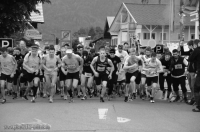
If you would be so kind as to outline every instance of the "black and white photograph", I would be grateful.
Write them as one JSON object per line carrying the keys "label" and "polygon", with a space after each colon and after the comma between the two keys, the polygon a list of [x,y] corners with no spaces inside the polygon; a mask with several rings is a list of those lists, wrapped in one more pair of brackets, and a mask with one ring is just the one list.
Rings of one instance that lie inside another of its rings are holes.
{"label": "black and white photograph", "polygon": [[200,20],[199,4],[200,0],[0,0],[0,132],[97,132],[200,132],[200,30],[199,26]]}

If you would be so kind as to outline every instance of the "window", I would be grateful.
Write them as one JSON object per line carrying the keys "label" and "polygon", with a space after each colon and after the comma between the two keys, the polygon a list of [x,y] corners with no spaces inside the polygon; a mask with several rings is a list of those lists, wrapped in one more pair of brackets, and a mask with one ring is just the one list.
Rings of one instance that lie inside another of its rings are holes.
{"label": "window", "polygon": [[112,44],[110,45],[115,46],[117,45],[118,38],[117,40],[117,38],[113,38],[115,39],[112,39]]}
{"label": "window", "polygon": [[[145,40],[149,40],[150,38],[150,33],[144,33],[143,36],[144,41]],[[152,32],[151,39],[155,39],[155,33],[153,33]]]}
{"label": "window", "polygon": [[[163,40],[166,40],[166,33],[163,33]],[[160,40],[162,40],[162,33],[160,33]]]}
{"label": "window", "polygon": [[191,34],[191,39],[195,39],[195,34]]}

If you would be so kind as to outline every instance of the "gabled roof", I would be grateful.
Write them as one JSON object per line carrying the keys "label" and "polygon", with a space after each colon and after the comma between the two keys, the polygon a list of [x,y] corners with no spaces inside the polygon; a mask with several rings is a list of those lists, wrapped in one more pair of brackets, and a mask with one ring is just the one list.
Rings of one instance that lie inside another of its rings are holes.
{"label": "gabled roof", "polygon": [[43,9],[42,3],[39,3],[36,7],[36,9],[40,11],[40,15],[39,13],[32,12],[30,18],[32,21],[33,22],[44,23]]}
{"label": "gabled roof", "polygon": [[109,29],[112,24],[112,22],[113,22],[115,17],[113,16],[109,16],[108,15],[107,20],[108,23]]}
{"label": "gabled roof", "polygon": [[[136,21],[138,25],[169,25],[170,12],[170,8],[169,5],[165,4],[142,4],[128,3],[124,3],[124,4],[132,15]],[[175,6],[175,17],[174,22],[175,20],[175,25],[179,25],[180,18],[178,14],[179,12],[180,6]],[[194,25],[194,23],[190,22],[190,16],[188,15],[186,15],[185,20],[185,25]]]}

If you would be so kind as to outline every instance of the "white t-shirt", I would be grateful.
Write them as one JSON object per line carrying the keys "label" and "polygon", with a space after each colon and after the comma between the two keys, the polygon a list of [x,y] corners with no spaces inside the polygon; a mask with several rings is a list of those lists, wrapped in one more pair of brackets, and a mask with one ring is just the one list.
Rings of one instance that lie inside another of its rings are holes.
{"label": "white t-shirt", "polygon": [[122,63],[118,76],[118,80],[116,81],[122,81],[126,79],[126,75],[125,77],[126,72],[123,68],[124,63],[123,65]]}
{"label": "white t-shirt", "polygon": [[154,62],[151,61],[151,58],[147,63],[147,64],[149,67],[150,68],[146,68],[150,70],[146,71],[146,76],[149,77],[155,77],[159,75],[159,73],[155,72],[157,73],[152,73],[155,71],[162,70],[163,71],[162,63],[161,63],[159,59],[155,59],[157,60]]}
{"label": "white t-shirt", "polygon": [[[140,55],[139,57],[142,61],[142,62],[144,66],[146,62],[150,61],[151,57],[147,58],[147,56],[145,55]],[[140,72],[145,75],[147,73],[143,70]]]}
{"label": "white t-shirt", "polygon": [[123,50],[121,51],[123,52],[119,53],[118,49],[115,54],[115,55],[119,57],[122,56],[124,57],[125,60],[127,56],[128,57],[129,56],[127,52]]}

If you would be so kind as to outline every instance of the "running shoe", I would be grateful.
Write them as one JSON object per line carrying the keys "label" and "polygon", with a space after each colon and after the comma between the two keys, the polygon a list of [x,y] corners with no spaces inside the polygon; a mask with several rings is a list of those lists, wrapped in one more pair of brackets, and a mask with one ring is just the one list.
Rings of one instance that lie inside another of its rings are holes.
{"label": "running shoe", "polygon": [[80,99],[82,100],[86,100],[87,98],[87,96],[84,96]]}
{"label": "running shoe", "polygon": [[173,102],[178,102],[180,100],[180,96],[177,96]]}
{"label": "running shoe", "polygon": [[43,94],[43,98],[46,98],[48,96],[45,94]]}
{"label": "running shoe", "polygon": [[35,98],[34,98],[30,101],[33,103],[35,103]]}
{"label": "running shoe", "polygon": [[67,100],[67,95],[64,95],[64,100]]}
{"label": "running shoe", "polygon": [[17,93],[13,93],[13,99],[16,99],[17,97]]}
{"label": "running shoe", "polygon": [[25,95],[21,97],[24,98],[22,99],[28,100],[27,96]]}
{"label": "running shoe", "polygon": [[124,102],[128,102],[128,97],[126,95],[125,98]]}
{"label": "running shoe", "polygon": [[2,104],[6,103],[6,99],[3,99],[2,102]]}
{"label": "running shoe", "polygon": [[105,102],[103,98],[104,97],[100,97],[100,102]]}
{"label": "running shoe", "polygon": [[49,101],[49,103],[53,103],[53,98],[50,98]]}
{"label": "running shoe", "polygon": [[69,102],[69,103],[73,103],[74,102],[73,97],[70,97]]}

